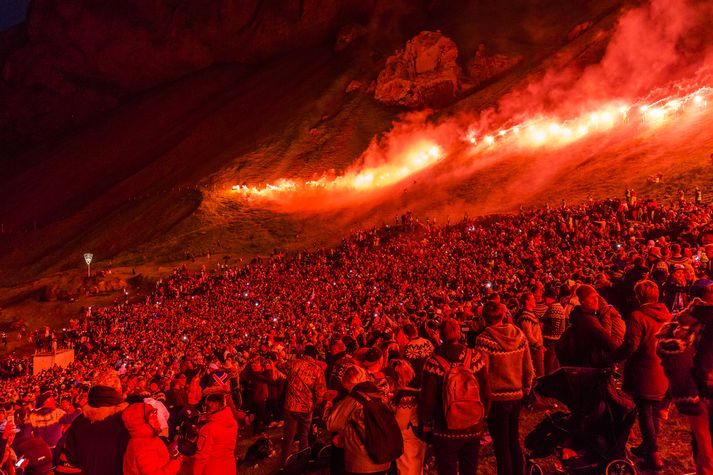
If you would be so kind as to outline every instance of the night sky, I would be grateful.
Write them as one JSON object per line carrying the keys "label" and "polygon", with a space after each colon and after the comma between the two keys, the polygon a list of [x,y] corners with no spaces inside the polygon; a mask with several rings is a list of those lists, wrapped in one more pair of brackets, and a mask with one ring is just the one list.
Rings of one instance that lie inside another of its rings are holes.
{"label": "night sky", "polygon": [[10,27],[23,22],[26,16],[27,10],[31,0],[0,0],[0,32]]}

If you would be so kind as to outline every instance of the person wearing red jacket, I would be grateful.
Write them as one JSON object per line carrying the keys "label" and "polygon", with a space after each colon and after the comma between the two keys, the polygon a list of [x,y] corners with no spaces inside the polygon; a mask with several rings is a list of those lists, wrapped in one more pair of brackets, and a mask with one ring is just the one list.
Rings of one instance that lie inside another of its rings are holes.
{"label": "person wearing red jacket", "polygon": [[171,456],[166,446],[158,436],[161,430],[157,410],[151,405],[142,402],[130,405],[122,414],[122,420],[130,435],[130,439],[123,460],[123,475],[175,475],[179,470],[181,462],[179,453]]}
{"label": "person wearing red jacket", "polygon": [[638,307],[632,312],[626,330],[624,341],[611,357],[611,362],[616,363],[625,360],[623,389],[634,397],[638,411],[638,420],[643,440],[642,446],[632,449],[635,455],[643,457],[648,468],[657,470],[663,468],[663,463],[659,455],[658,438],[661,410],[667,406],[666,396],[669,384],[659,357],[656,353],[656,336],[664,324],[670,321],[672,317],[666,306],[659,302],[659,290],[657,284],[649,280],[642,280],[635,285],[634,291]]}
{"label": "person wearing red jacket", "polygon": [[198,449],[194,457],[193,475],[236,475],[236,463],[234,453],[237,438],[238,428],[236,420],[230,408],[225,405],[224,394],[220,393],[207,395],[205,403],[208,409],[207,422],[201,427],[197,444]]}

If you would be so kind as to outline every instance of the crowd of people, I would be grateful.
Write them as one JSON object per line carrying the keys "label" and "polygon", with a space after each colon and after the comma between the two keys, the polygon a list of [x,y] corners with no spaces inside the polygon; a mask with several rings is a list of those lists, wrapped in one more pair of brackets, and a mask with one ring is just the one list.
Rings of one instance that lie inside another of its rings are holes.
{"label": "crowd of people", "polygon": [[94,309],[71,323],[63,334],[64,344],[73,347],[77,358],[71,365],[32,375],[29,361],[15,358],[1,363],[13,373],[1,381],[0,442],[2,468],[24,468],[25,473],[47,473],[122,474],[235,474],[239,426],[251,437],[282,426],[280,466],[291,466],[291,453],[314,446],[314,426],[328,434],[331,473],[421,474],[432,453],[438,474],[476,474],[480,445],[492,439],[498,473],[523,475],[525,464],[519,430],[522,409],[547,406],[536,394],[537,379],[556,372],[560,365],[622,369],[624,391],[635,399],[643,443],[631,449],[643,466],[658,470],[664,466],[656,436],[671,402],[689,419],[698,473],[713,474],[707,385],[713,385],[713,355],[701,311],[713,302],[713,207],[684,199],[665,205],[628,194],[625,198],[472,219],[441,227],[404,215],[396,223],[349,236],[337,247],[254,260],[248,265],[194,273],[178,267],[144,302]]}

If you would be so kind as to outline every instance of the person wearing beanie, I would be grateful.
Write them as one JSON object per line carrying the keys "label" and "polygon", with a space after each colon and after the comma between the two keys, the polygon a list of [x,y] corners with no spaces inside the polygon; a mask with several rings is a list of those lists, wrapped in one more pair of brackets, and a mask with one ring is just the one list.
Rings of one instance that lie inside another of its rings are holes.
{"label": "person wearing beanie", "polygon": [[89,391],[87,404],[82,407],[82,413],[68,429],[64,447],[61,452],[60,460],[82,470],[83,475],[123,475],[123,456],[129,441],[129,434],[121,418],[121,413],[128,405],[124,400],[120,380],[116,371],[112,369],[101,369],[97,374]]}
{"label": "person wearing beanie", "polygon": [[558,354],[561,364],[571,366],[603,368],[610,366],[609,356],[619,346],[608,331],[603,327],[599,319],[600,298],[595,289],[589,285],[580,285],[575,292],[580,304],[574,308],[570,317],[571,327],[564,336],[565,345],[560,347]]}
{"label": "person wearing beanie", "polygon": [[180,456],[177,451],[171,456],[168,449],[158,435],[161,431],[161,426],[156,408],[147,403],[139,402],[129,406],[122,412],[122,420],[131,437],[123,458],[123,465],[124,475],[175,475],[180,467]]}
{"label": "person wearing beanie", "polygon": [[486,412],[489,404],[490,394],[488,372],[485,362],[480,352],[469,349],[460,342],[461,338],[460,324],[453,318],[448,317],[443,320],[440,331],[440,336],[443,342],[425,362],[423,369],[421,397],[418,405],[420,422],[423,433],[430,434],[435,454],[438,474],[475,474],[478,467],[480,440],[484,430],[484,420],[475,426],[460,430],[448,430],[444,409],[443,386],[446,371],[456,365],[464,365],[473,371],[478,382],[480,391],[480,398]]}
{"label": "person wearing beanie", "polygon": [[494,302],[487,302],[483,308],[483,316],[487,326],[476,340],[475,347],[483,356],[489,376],[491,395],[491,405],[487,420],[495,452],[498,475],[521,475],[524,471],[524,458],[519,436],[519,417],[523,400],[531,392],[535,375],[527,339],[521,330],[514,325],[504,322],[507,310],[504,305]]}

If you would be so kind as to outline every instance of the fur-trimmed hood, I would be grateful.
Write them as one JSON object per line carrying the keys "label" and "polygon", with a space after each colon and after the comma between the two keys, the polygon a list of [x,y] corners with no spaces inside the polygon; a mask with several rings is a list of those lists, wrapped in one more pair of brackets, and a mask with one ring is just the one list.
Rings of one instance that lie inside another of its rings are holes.
{"label": "fur-trimmed hood", "polygon": [[99,407],[93,407],[87,404],[82,407],[82,414],[92,423],[101,421],[106,419],[113,415],[121,412],[128,407],[128,403],[125,402],[118,405],[113,406]]}

